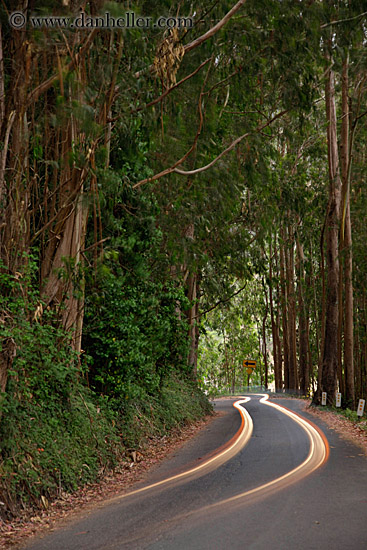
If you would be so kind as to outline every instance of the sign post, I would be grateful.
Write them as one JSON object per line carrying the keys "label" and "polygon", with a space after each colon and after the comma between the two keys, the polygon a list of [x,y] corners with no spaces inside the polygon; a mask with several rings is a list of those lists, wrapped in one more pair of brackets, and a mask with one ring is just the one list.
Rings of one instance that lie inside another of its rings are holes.
{"label": "sign post", "polygon": [[324,407],[326,405],[327,401],[327,394],[326,392],[322,392],[322,399],[321,403]]}
{"label": "sign post", "polygon": [[357,416],[363,416],[365,404],[365,400],[364,399],[360,399],[358,405],[357,412]]}
{"label": "sign post", "polygon": [[336,394],[336,407],[341,407],[341,394],[342,393],[338,392]]}
{"label": "sign post", "polygon": [[248,377],[248,381],[247,385],[249,386],[250,378],[250,376],[255,369],[256,367],[256,361],[254,360],[243,360],[243,365],[246,369],[246,370]]}

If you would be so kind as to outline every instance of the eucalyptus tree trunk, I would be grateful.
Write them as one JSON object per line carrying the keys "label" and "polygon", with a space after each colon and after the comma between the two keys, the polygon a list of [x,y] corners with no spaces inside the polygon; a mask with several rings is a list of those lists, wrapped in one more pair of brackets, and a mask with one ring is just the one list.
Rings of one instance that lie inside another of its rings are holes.
{"label": "eucalyptus tree trunk", "polygon": [[[12,31],[11,39],[4,45],[0,34],[0,138],[1,145],[0,158],[0,259],[3,265],[0,270],[18,282],[18,291],[21,296],[26,292],[22,281],[24,268],[27,264],[27,255],[29,251],[30,233],[30,222],[29,205],[32,182],[29,176],[29,161],[28,157],[29,135],[27,116],[27,95],[30,82],[31,53],[29,45],[26,41],[26,30]],[[16,353],[16,341],[10,336],[2,340],[0,355],[0,392],[5,391],[8,378],[8,373],[12,366]],[[12,314],[6,310],[0,310],[0,326],[7,328],[10,334],[13,326],[13,319]],[[4,71],[4,57],[8,62],[8,75]],[[15,288],[9,292],[17,292]]]}
{"label": "eucalyptus tree trunk", "polygon": [[198,295],[197,290],[197,274],[191,274],[188,279],[188,298],[191,304],[187,316],[189,327],[189,337],[190,345],[188,357],[188,364],[191,370],[193,378],[195,378],[197,373],[197,361],[198,339],[197,317],[198,313],[198,303],[197,299]]}
{"label": "eucalyptus tree trunk", "polygon": [[362,289],[362,291],[357,298],[356,308],[360,313],[357,318],[355,349],[356,366],[355,387],[356,395],[360,398],[367,398],[367,340],[366,336],[367,332],[367,302],[365,289]]}
{"label": "eucalyptus tree trunk", "polygon": [[[313,404],[321,404],[322,373],[323,369],[323,361],[325,344],[326,322],[326,285],[325,262],[325,233],[327,233],[327,219],[329,211],[329,203],[328,206],[323,227],[321,232],[320,245],[320,270],[322,285],[321,312],[321,320],[318,324],[320,327],[320,336],[317,337],[318,353],[317,387],[313,397]],[[315,319],[317,319],[318,315],[316,288],[314,284],[314,311]],[[311,271],[313,275],[313,267]]]}
{"label": "eucalyptus tree trunk", "polygon": [[236,383],[236,363],[234,359],[236,354],[235,353],[235,346],[233,346],[231,351],[232,353],[231,354],[232,370],[231,368],[232,376],[232,383],[231,381],[232,389],[232,393],[236,392],[235,391]]}
{"label": "eucalyptus tree trunk", "polygon": [[[180,269],[185,273],[184,278],[186,285],[186,294],[191,306],[186,312],[186,316],[189,328],[188,330],[189,342],[190,344],[187,361],[193,378],[196,379],[197,373],[197,367],[199,336],[198,318],[199,316],[199,286],[200,282],[198,273],[189,271],[191,270],[185,265]],[[192,222],[185,230],[184,234],[187,239],[194,239],[195,228]]]}
{"label": "eucalyptus tree trunk", "polygon": [[306,308],[304,294],[305,276],[303,247],[298,238],[296,242],[297,246],[297,261],[298,283],[298,301],[299,323],[299,384],[302,395],[307,395],[309,387],[309,339],[309,326],[306,312]]}
{"label": "eucalyptus tree trunk", "polygon": [[278,380],[278,388],[276,391],[282,392],[283,388],[283,362],[282,347],[280,337],[280,308],[281,294],[279,278],[279,256],[277,246],[276,237],[275,240],[275,268],[277,275],[276,293],[277,301],[276,299],[275,320],[275,333],[277,353]]}
{"label": "eucalyptus tree trunk", "polygon": [[262,282],[265,299],[265,311],[262,320],[261,332],[262,336],[262,343],[261,347],[263,355],[264,363],[264,377],[261,371],[261,385],[263,385],[263,380],[266,388],[268,387],[268,356],[266,336],[266,324],[268,316],[269,308],[269,302],[268,293],[264,278],[263,278]]}
{"label": "eucalyptus tree trunk", "polygon": [[344,340],[344,371],[345,381],[346,399],[354,409],[355,405],[355,399],[354,366],[354,347],[353,300],[352,265],[353,267],[352,252],[352,238],[351,229],[350,204],[347,208],[345,224],[345,241],[344,239],[345,251],[344,280],[345,288],[345,317]]}
{"label": "eucalyptus tree trunk", "polygon": [[351,167],[351,159],[353,138],[350,134],[350,113],[348,95],[349,79],[348,75],[349,67],[349,57],[347,53],[343,62],[342,79],[342,113],[341,136],[341,163],[342,185],[342,217],[340,241],[341,257],[344,264],[344,275],[342,269],[340,269],[340,286],[342,290],[344,282],[345,305],[344,309],[342,303],[339,304],[340,314],[339,319],[342,319],[344,314],[344,379],[345,397],[350,406],[354,409],[355,403],[354,369],[353,293],[352,272],[353,267],[352,248],[352,235],[350,205]]}
{"label": "eucalyptus tree trunk", "polygon": [[[274,309],[273,288],[273,262],[272,245],[270,240],[270,250],[269,273],[269,304],[272,332],[273,352],[274,366],[275,388],[276,393],[282,390],[281,354],[279,338],[279,329],[276,322]],[[273,253],[276,254],[276,251]]]}
{"label": "eucalyptus tree trunk", "polygon": [[[276,386],[276,392],[282,392],[284,387],[283,380],[283,362],[282,349],[280,335],[280,315],[278,306],[276,310],[275,325],[275,333],[277,345],[277,355],[278,377],[278,386]],[[277,292],[279,297],[280,292]]]}
{"label": "eucalyptus tree trunk", "polygon": [[341,183],[339,171],[339,161],[337,139],[337,127],[335,97],[335,82],[334,73],[330,65],[332,60],[328,57],[329,67],[327,71],[325,91],[326,101],[327,136],[329,177],[329,199],[327,219],[327,237],[326,241],[327,255],[327,286],[324,347],[322,360],[321,391],[327,392],[327,397],[330,404],[334,403],[337,386],[338,351],[338,294],[339,272],[339,260],[338,241],[340,221]]}
{"label": "eucalyptus tree trunk", "polygon": [[[319,310],[317,296],[317,287],[315,278],[313,262],[314,262],[313,248],[311,242],[310,251],[310,273],[307,279],[307,286],[312,296],[312,306],[310,300],[309,305],[309,310],[312,309],[312,314],[315,321],[316,355],[318,371],[321,375],[321,359],[320,361],[321,353],[321,342],[323,339],[320,335],[324,333],[324,312],[325,308],[324,301],[324,275],[322,267],[321,269],[322,289],[321,320],[320,324]],[[313,393],[315,392],[317,387],[317,379],[315,384],[315,382],[313,365],[314,363],[313,355],[311,351],[310,340],[309,343],[309,370]],[[307,318],[308,323],[309,325],[309,318]],[[323,259],[321,263],[323,266]]]}
{"label": "eucalyptus tree trunk", "polygon": [[288,325],[287,298],[287,289],[285,271],[285,246],[284,231],[282,228],[281,232],[280,255],[280,278],[281,300],[282,324],[283,357],[284,365],[284,386],[286,390],[289,389],[290,376],[289,361],[289,348]]}
{"label": "eucalyptus tree trunk", "polygon": [[286,251],[285,257],[286,261],[286,275],[287,285],[288,305],[287,309],[288,317],[288,327],[289,359],[289,390],[298,390],[297,349],[296,322],[296,299],[295,292],[294,269],[294,235],[293,228],[289,225],[289,242],[285,249]]}
{"label": "eucalyptus tree trunk", "polygon": [[[84,297],[83,278],[80,272],[81,262],[81,252],[84,248],[88,210],[83,204],[83,194],[80,194],[72,205],[64,223],[60,223],[59,231],[56,235],[60,241],[51,258],[47,257],[48,271],[43,271],[46,283],[42,290],[42,295],[46,303],[53,306],[63,303],[65,305],[62,312],[62,323],[65,330],[73,332],[72,338],[73,348],[80,353],[81,347],[81,341],[84,305]],[[66,277],[60,277],[59,272],[66,270]],[[69,260],[70,264],[64,262]]]}
{"label": "eucalyptus tree trunk", "polygon": [[[308,368],[309,376],[308,395],[313,395],[316,388],[315,384],[314,369],[314,362],[316,356],[318,362],[318,353],[314,358],[310,335],[311,333],[310,321],[312,313],[311,312],[313,308],[313,290],[316,282],[310,272],[306,274],[305,287],[306,288],[305,295],[306,296],[305,303],[305,309],[306,323],[308,338]],[[314,318],[314,333],[316,338],[316,342],[317,350],[318,352],[319,340],[319,336],[318,317],[317,314]]]}

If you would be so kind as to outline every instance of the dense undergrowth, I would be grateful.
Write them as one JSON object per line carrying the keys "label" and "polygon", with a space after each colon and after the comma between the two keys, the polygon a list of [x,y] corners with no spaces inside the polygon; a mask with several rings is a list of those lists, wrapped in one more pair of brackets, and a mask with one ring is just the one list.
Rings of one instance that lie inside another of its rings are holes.
{"label": "dense undergrowth", "polygon": [[[133,292],[132,285],[122,284],[120,270],[109,269],[99,283],[99,295],[104,297],[102,304],[94,297],[86,302],[85,336],[83,346],[86,352],[81,356],[72,351],[71,338],[60,326],[59,317],[42,303],[35,284],[37,265],[28,257],[23,277],[15,277],[2,270],[0,304],[9,321],[6,325],[0,323],[0,343],[12,338],[16,347],[16,356],[8,373],[6,391],[0,395],[0,518],[6,521],[16,516],[25,515],[40,507],[47,507],[49,501],[99,479],[138,449],[142,450],[150,438],[167,434],[172,428],[182,426],[208,413],[211,407],[190,376],[185,366],[187,329],[176,313],[179,296],[174,288],[159,283],[135,281],[138,291]],[[149,308],[154,310],[155,316],[146,314]]]}
{"label": "dense undergrowth", "polygon": [[[159,394],[150,395],[141,389],[139,398],[129,400],[105,399],[88,389],[67,353],[52,354],[50,347],[45,363],[26,365],[21,354],[15,364],[8,386],[7,394],[3,395],[1,404],[0,447],[1,458],[0,465],[0,517],[5,521],[21,514],[31,512],[64,493],[73,491],[85,484],[99,479],[105,472],[114,468],[134,449],[144,449],[150,438],[168,433],[173,427],[182,426],[210,412],[210,405],[204,396],[193,384],[178,377],[172,377],[163,384]],[[55,385],[54,376],[57,371],[62,373]],[[44,349],[39,349],[40,357],[48,352]],[[39,331],[38,326],[27,335]],[[27,353],[32,351],[29,347]]]}

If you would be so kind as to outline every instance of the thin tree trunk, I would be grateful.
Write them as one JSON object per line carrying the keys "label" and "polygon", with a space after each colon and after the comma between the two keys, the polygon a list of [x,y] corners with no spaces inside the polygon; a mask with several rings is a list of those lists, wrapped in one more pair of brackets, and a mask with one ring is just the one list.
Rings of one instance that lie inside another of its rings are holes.
{"label": "thin tree trunk", "polygon": [[352,234],[350,208],[350,187],[351,183],[350,179],[351,171],[351,145],[354,139],[350,139],[350,131],[349,127],[350,117],[348,94],[349,78],[348,80],[349,61],[349,57],[347,53],[343,62],[342,79],[342,114],[341,137],[341,161],[343,212],[345,209],[345,218],[342,219],[340,241],[341,255],[344,262],[344,278],[342,269],[340,269],[340,287],[342,288],[344,282],[345,296],[345,306],[344,311],[342,302],[339,305],[340,315],[339,319],[343,318],[343,310],[345,315],[344,325],[344,375],[343,394],[345,390],[346,401],[351,408],[354,408],[355,404],[354,371],[354,354],[353,347],[354,343],[353,324],[353,301],[352,264]]}
{"label": "thin tree trunk", "polygon": [[309,359],[308,355],[309,351],[309,341],[308,324],[304,296],[305,273],[304,266],[304,254],[302,245],[297,237],[297,268],[299,280],[298,283],[298,299],[299,321],[299,372],[300,390],[303,395],[307,395],[309,387]]}
{"label": "thin tree trunk", "polygon": [[[326,114],[328,125],[327,133],[329,176],[329,204],[327,220],[327,268],[328,266],[325,330],[325,341],[322,366],[321,391],[327,392],[327,399],[330,404],[334,403],[337,384],[338,350],[338,293],[339,271],[338,238],[340,223],[340,213],[341,185],[339,171],[339,162],[337,142],[337,128],[335,98],[335,90],[334,73],[329,67],[326,79]],[[332,61],[328,58],[329,66]]]}
{"label": "thin tree trunk", "polygon": [[[259,329],[258,320],[256,322],[256,326],[258,337],[258,361],[260,377],[260,381],[261,387],[263,384],[263,372],[261,360],[262,350],[262,341],[261,330]],[[250,379],[250,378],[253,373],[253,371],[249,377],[249,381]]]}
{"label": "thin tree trunk", "polygon": [[[0,23],[0,131],[2,129],[5,117],[5,82],[4,67],[3,50],[2,27]],[[0,194],[0,200],[1,198],[1,192]]]}
{"label": "thin tree trunk", "polygon": [[[318,349],[318,360],[317,383],[317,388],[313,398],[313,404],[321,404],[321,398],[322,377],[323,365],[323,361],[325,345],[326,317],[326,287],[325,264],[325,232],[327,235],[327,220],[329,212],[329,203],[328,206],[323,227],[321,232],[320,243],[321,274],[322,286],[322,296],[321,319],[321,332],[320,345]],[[314,299],[315,319],[316,317],[318,308],[317,306],[316,290],[314,286]]]}
{"label": "thin tree trunk", "polygon": [[297,347],[296,328],[296,306],[294,282],[294,236],[293,229],[289,226],[289,245],[285,248],[286,252],[285,256],[286,262],[286,275],[288,290],[288,326],[289,358],[289,389],[298,391],[298,380],[297,359],[297,355],[296,351]]}
{"label": "thin tree trunk", "polygon": [[[32,182],[29,176],[28,150],[29,144],[29,134],[26,107],[26,97],[30,79],[31,57],[31,52],[25,39],[26,34],[25,29],[11,32],[10,46],[3,42],[0,32],[0,139],[1,143],[0,160],[0,259],[3,263],[5,272],[20,278],[28,261],[27,256],[29,251],[30,231],[29,201]],[[9,373],[16,355],[16,342],[11,336],[3,339],[0,352],[0,392],[5,391]],[[12,315],[7,311],[0,311],[0,325],[7,327],[10,333],[13,325]],[[9,64],[7,95],[5,98],[5,90],[4,59],[3,45],[5,45],[5,57]]]}
{"label": "thin tree trunk", "polygon": [[266,332],[266,323],[267,315],[263,317],[262,324],[262,335],[263,347],[264,367],[264,381],[265,387],[267,390],[268,386],[268,358],[267,353]]}
{"label": "thin tree trunk", "polygon": [[[320,359],[321,351],[321,333],[323,333],[323,325],[320,327],[319,311],[317,299],[317,287],[314,273],[313,260],[314,262],[312,242],[311,241],[310,250],[310,274],[307,279],[307,285],[308,289],[312,288],[312,294],[313,298],[312,301],[313,317],[315,321],[316,350],[317,366],[321,369],[320,365],[321,361]],[[313,355],[311,350],[310,339],[309,342],[309,366],[310,378],[312,389],[312,395],[316,391],[317,383],[315,384]],[[322,312],[325,310],[324,303],[324,277],[322,272],[322,302],[321,306]],[[309,326],[309,315],[307,319]],[[309,309],[311,308],[311,304],[309,304]],[[322,320],[323,318],[323,314],[321,314]],[[311,290],[310,291],[311,296]]]}
{"label": "thin tree trunk", "polygon": [[289,370],[289,354],[288,331],[287,297],[287,288],[285,276],[285,251],[284,253],[285,246],[284,231],[282,228],[281,233],[282,242],[280,244],[280,276],[281,298],[282,322],[282,330],[283,350],[284,372],[284,386],[287,391],[289,388],[289,379],[290,375]]}
{"label": "thin tree trunk", "polygon": [[[278,346],[278,339],[277,328],[275,320],[274,310],[273,295],[273,269],[272,265],[273,261],[272,246],[272,235],[270,241],[270,245],[269,278],[269,300],[272,334],[273,349],[274,367],[275,387],[275,391],[278,392],[281,390],[281,369],[279,369],[279,356],[280,350]],[[275,250],[274,254],[277,252]]]}
{"label": "thin tree trunk", "polygon": [[279,275],[280,271],[279,266],[279,257],[278,253],[276,237],[275,238],[275,268],[277,276],[276,293],[277,298],[276,302],[275,319],[276,345],[277,350],[278,378],[279,386],[278,391],[281,392],[283,391],[283,361],[282,346],[280,336],[280,309],[281,293],[279,279]]}
{"label": "thin tree trunk", "polygon": [[353,295],[352,268],[353,264],[352,255],[352,241],[351,228],[350,205],[347,208],[345,224],[345,267],[344,271],[345,279],[345,322],[344,345],[344,362],[345,384],[346,398],[347,402],[351,408],[355,408],[355,395],[354,372],[354,346]]}
{"label": "thin tree trunk", "polygon": [[189,333],[189,337],[190,345],[188,359],[188,364],[192,372],[192,376],[196,376],[196,352],[197,348],[196,343],[196,315],[197,309],[196,305],[197,295],[197,278],[196,274],[189,275],[188,284],[188,298],[191,304],[190,308],[188,312]]}

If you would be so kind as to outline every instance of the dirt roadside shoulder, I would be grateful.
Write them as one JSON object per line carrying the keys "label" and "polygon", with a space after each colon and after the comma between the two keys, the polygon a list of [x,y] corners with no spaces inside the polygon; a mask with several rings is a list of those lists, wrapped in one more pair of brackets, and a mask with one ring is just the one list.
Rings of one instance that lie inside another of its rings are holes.
{"label": "dirt roadside shoulder", "polygon": [[363,420],[355,422],[347,418],[340,413],[328,410],[311,405],[311,399],[302,399],[290,397],[285,397],[281,395],[277,396],[271,395],[269,400],[276,400],[277,398],[286,399],[297,399],[303,403],[303,410],[309,414],[318,418],[326,424],[329,428],[337,433],[344,439],[358,446],[364,453],[367,457],[367,421]]}

